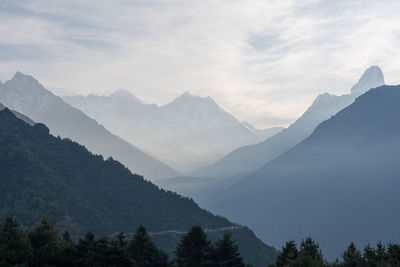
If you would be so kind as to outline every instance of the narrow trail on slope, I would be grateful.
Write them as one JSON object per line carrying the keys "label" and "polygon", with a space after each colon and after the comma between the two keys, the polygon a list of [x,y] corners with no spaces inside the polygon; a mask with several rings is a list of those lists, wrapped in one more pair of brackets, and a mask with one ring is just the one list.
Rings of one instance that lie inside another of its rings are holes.
{"label": "narrow trail on slope", "polygon": [[[211,232],[217,232],[230,230],[234,230],[244,228],[243,226],[235,225],[231,226],[225,227],[210,229],[204,229],[202,230],[206,233]],[[173,233],[176,234],[186,234],[188,231],[167,230],[166,231],[154,232],[149,232],[150,237],[151,236],[169,234]]]}
{"label": "narrow trail on slope", "polygon": [[[231,225],[233,226],[222,227],[220,228],[204,229],[203,230],[205,233],[216,232],[226,231],[240,229],[244,228],[244,226],[236,225]],[[170,234],[185,234],[189,231],[170,230],[163,230],[165,231],[153,232],[149,232],[147,233],[151,236],[163,235]],[[132,236],[136,233],[125,233],[126,236]],[[115,233],[111,235],[109,236],[111,237],[115,236],[119,233]]]}

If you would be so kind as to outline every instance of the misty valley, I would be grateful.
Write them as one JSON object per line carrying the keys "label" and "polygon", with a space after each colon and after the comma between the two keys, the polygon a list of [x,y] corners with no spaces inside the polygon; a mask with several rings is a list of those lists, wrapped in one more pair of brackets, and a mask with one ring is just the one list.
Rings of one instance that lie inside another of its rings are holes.
{"label": "misty valley", "polygon": [[73,0],[0,0],[0,267],[400,267],[400,63],[400,0],[395,0],[233,0],[129,0]]}
{"label": "misty valley", "polygon": [[[347,95],[320,94],[301,117],[288,127],[258,130],[238,120],[218,106],[211,98],[202,98],[186,93],[163,107],[145,104],[128,92],[119,91],[109,96],[57,97],[31,76],[17,72],[12,79],[0,85],[0,127],[1,209],[0,252],[2,266],[20,265],[39,266],[213,266],[338,266],[399,266],[400,215],[397,211],[399,181],[400,121],[400,86],[386,86],[380,67],[372,66],[366,70]],[[181,168],[174,161],[194,155],[188,147],[191,142],[204,148],[202,157],[206,163],[201,167],[186,162]],[[159,150],[148,144],[165,134],[161,142],[172,144]],[[177,157],[166,163],[156,157],[168,151]],[[209,156],[210,151],[221,151],[224,146],[226,154],[215,160],[215,155]],[[212,136],[225,141],[213,143]],[[174,136],[174,131],[180,132],[180,137]],[[131,131],[131,139],[125,140]]]}

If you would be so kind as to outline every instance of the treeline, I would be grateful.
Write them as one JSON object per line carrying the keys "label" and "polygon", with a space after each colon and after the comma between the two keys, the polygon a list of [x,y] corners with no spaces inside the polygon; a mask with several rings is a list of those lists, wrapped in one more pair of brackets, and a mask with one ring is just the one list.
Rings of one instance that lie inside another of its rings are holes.
{"label": "treeline", "polygon": [[328,263],[324,258],[318,244],[311,238],[307,238],[301,242],[299,248],[297,248],[296,243],[292,241],[287,242],[279,254],[276,263],[268,266],[271,267],[400,267],[400,245],[396,244],[389,244],[386,248],[380,241],[374,248],[369,245],[366,246],[362,252],[358,250],[353,242],[351,243],[341,256],[341,260],[337,260],[333,263]]}
{"label": "treeline", "polygon": [[52,225],[48,219],[43,219],[31,229],[22,228],[18,219],[14,217],[8,217],[1,223],[0,236],[0,266],[96,266],[100,266],[164,267],[174,266],[183,267],[209,266],[216,267],[245,266],[241,257],[237,246],[229,234],[225,234],[222,238],[214,243],[208,240],[204,231],[198,226],[193,226],[188,233],[183,236],[175,251],[175,257],[171,261],[165,252],[157,248],[143,226],[138,228],[132,239],[128,240],[123,233],[110,237],[101,237],[96,239],[93,233],[89,232],[83,237],[75,241],[67,231],[62,234]]}

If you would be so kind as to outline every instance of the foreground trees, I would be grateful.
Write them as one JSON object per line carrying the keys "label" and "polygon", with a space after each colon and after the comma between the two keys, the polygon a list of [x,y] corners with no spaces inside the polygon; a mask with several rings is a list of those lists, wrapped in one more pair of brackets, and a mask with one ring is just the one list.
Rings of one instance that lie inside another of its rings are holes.
{"label": "foreground trees", "polygon": [[194,225],[188,233],[184,235],[176,250],[176,265],[179,267],[201,267],[205,266],[214,267],[244,267],[243,259],[240,256],[239,248],[232,239],[230,234],[226,234],[218,241],[214,244],[211,244],[201,227]]}
{"label": "foreground trees", "polygon": [[[96,238],[92,232],[88,232],[84,237],[74,240],[67,231],[60,235],[58,231],[47,219],[43,219],[31,229],[23,229],[16,218],[8,217],[0,225],[0,267],[7,266],[35,267],[40,266],[77,266],[152,267],[245,267],[238,248],[230,234],[226,234],[219,240],[213,243],[207,239],[207,235],[200,226],[193,226],[188,233],[184,234],[176,248],[174,260],[170,261],[168,255],[163,251],[158,249],[143,226],[138,228],[132,239],[128,240],[122,232],[112,237],[104,237]],[[308,237],[297,247],[295,241],[287,241],[278,256],[275,264],[271,264],[270,267],[400,267],[400,244],[390,244],[386,247],[382,243],[378,243],[375,248],[367,245],[361,253],[353,242],[347,248],[341,256],[342,260],[331,263],[325,261],[318,244],[312,238]]]}
{"label": "foreground trees", "polygon": [[350,244],[341,256],[342,260],[341,261],[337,260],[333,263],[329,263],[325,261],[317,243],[310,238],[307,238],[301,242],[299,250],[298,250],[294,241],[286,242],[286,245],[282,249],[275,264],[271,264],[270,267],[400,267],[400,246],[397,244],[389,244],[387,248],[381,243],[378,243],[374,249],[369,245],[365,247],[363,253],[357,249],[353,242]]}
{"label": "foreground trees", "polygon": [[201,227],[195,226],[186,234],[182,238],[175,251],[176,256],[173,261],[169,261],[168,256],[164,251],[158,249],[143,226],[139,227],[131,240],[127,240],[124,234],[120,233],[112,238],[106,237],[96,238],[92,232],[88,232],[84,237],[74,241],[68,231],[60,235],[57,230],[47,219],[43,219],[31,229],[23,229],[17,219],[13,217],[8,217],[2,223],[0,229],[0,267],[7,266],[113,266],[154,267],[183,266],[206,266],[211,267],[244,266],[239,250],[229,234],[225,235],[222,239],[213,244],[208,239]]}

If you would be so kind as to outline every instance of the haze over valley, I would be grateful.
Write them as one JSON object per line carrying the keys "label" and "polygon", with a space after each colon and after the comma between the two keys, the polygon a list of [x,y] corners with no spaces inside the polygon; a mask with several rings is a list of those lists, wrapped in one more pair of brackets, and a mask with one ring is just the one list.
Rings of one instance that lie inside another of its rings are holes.
{"label": "haze over valley", "polygon": [[400,70],[400,2],[395,0],[339,1],[315,0],[306,1],[280,0],[129,1],[19,1],[5,0],[0,2],[0,200],[0,266],[147,267],[400,267]]}

